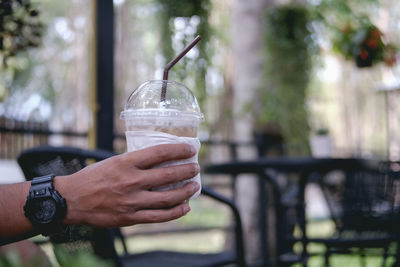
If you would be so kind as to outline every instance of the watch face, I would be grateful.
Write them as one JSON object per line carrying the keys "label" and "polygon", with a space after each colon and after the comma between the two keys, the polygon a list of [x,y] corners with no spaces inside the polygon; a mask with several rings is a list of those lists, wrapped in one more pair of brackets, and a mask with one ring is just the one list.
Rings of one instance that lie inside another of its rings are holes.
{"label": "watch face", "polygon": [[32,204],[32,215],[34,219],[38,222],[44,223],[48,222],[52,220],[56,212],[56,202],[51,198],[48,198],[44,199],[35,199]]}

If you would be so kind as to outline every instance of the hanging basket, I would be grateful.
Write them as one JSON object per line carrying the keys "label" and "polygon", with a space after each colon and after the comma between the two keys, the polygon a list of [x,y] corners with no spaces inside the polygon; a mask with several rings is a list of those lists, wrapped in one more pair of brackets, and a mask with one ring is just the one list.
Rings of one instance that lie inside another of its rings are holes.
{"label": "hanging basket", "polygon": [[362,68],[370,67],[378,63],[383,62],[389,66],[396,64],[396,57],[397,49],[393,44],[384,42],[382,38],[383,34],[377,26],[368,21],[367,21],[355,28],[349,24],[347,24],[336,32],[336,36],[333,40],[333,47],[335,51],[342,55],[347,59],[353,59],[357,67]]}
{"label": "hanging basket", "polygon": [[372,67],[373,63],[373,58],[370,56],[362,58],[361,56],[357,56],[355,59],[356,66],[360,68]]}

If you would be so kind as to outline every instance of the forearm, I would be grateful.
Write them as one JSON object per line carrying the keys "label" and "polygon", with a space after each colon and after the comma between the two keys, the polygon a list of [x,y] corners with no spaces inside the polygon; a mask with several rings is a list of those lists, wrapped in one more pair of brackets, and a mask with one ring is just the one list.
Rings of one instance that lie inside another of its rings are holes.
{"label": "forearm", "polygon": [[30,182],[23,182],[19,183],[6,185],[0,185],[0,245],[33,236],[34,234],[33,227],[29,220],[25,217],[23,209],[29,190],[30,186]]}

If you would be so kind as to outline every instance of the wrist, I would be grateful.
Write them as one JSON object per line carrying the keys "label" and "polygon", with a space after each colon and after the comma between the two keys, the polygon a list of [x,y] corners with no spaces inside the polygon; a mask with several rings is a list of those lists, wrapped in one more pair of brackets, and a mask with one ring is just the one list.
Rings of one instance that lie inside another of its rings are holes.
{"label": "wrist", "polygon": [[32,223],[30,221],[24,214],[24,208],[26,201],[26,197],[29,193],[31,183],[27,181],[28,182],[25,182],[21,183],[21,190],[23,193],[21,194],[21,198],[17,198],[20,200],[15,204],[17,204],[16,211],[17,209],[20,213],[21,211],[22,216],[18,216],[16,217],[21,219],[21,221],[15,223],[17,224],[24,225],[25,231],[26,232],[30,231],[33,227]]}
{"label": "wrist", "polygon": [[65,216],[66,217],[62,220],[63,224],[78,224],[76,217],[74,213],[75,208],[73,204],[72,197],[73,188],[71,186],[72,184],[70,180],[70,176],[55,176],[53,180],[53,185],[54,187],[66,201],[67,209]]}

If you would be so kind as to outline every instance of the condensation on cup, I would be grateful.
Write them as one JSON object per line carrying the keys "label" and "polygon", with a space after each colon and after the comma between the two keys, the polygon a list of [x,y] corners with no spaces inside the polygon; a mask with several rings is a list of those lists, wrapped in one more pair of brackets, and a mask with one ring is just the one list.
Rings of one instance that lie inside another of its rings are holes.
{"label": "condensation on cup", "polygon": [[[197,154],[189,159],[184,160],[172,161],[155,166],[157,168],[194,162],[198,163],[198,152],[200,148],[200,142],[197,136],[198,129],[200,122],[204,120],[204,117],[200,110],[197,100],[191,91],[183,84],[173,81],[152,80],[144,83],[134,90],[127,100],[124,111],[121,112],[121,119],[125,120],[126,129],[127,151],[137,151],[152,146],[163,144],[168,144],[187,143],[196,148]],[[201,185],[200,174],[189,180],[153,189],[163,191],[181,187],[190,181],[195,181]],[[165,99],[160,98],[163,86],[166,90]],[[200,193],[200,188],[191,198],[197,197]]]}

